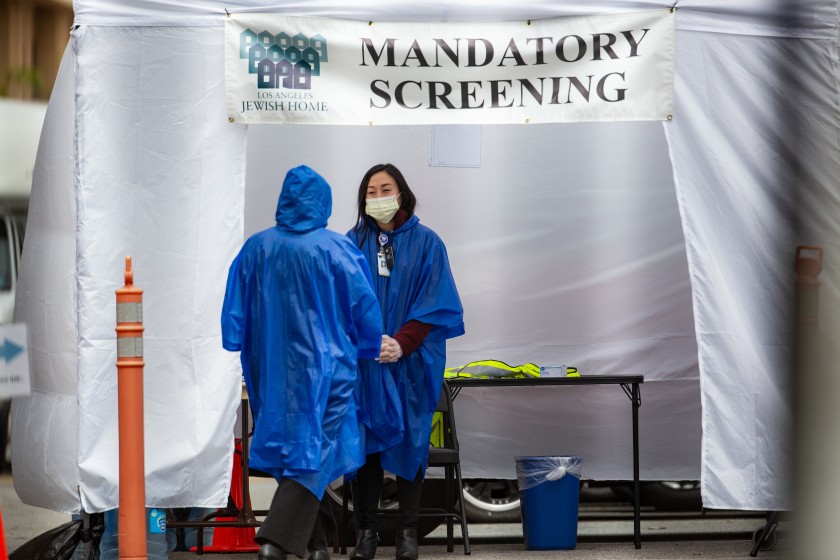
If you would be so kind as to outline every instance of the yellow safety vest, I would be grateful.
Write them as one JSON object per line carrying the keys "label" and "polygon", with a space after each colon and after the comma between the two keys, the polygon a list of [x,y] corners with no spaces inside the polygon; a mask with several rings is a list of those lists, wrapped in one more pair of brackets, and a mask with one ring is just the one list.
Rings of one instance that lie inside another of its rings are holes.
{"label": "yellow safety vest", "polygon": [[[533,363],[528,363],[516,366],[512,366],[504,362],[497,360],[479,360],[467,364],[463,366],[458,366],[446,368],[444,374],[444,378],[470,378],[474,377],[483,378],[540,378],[540,367]],[[566,377],[578,377],[580,376],[576,367],[566,367]]]}
{"label": "yellow safety vest", "polygon": [[[460,366],[446,368],[444,372],[445,379],[460,378],[540,378],[540,367],[533,363],[528,363],[516,366],[512,366],[499,360],[479,360]],[[433,414],[430,442],[433,447],[443,447],[444,437],[442,423],[442,416],[440,412]],[[566,371],[567,377],[581,377],[576,367],[567,366]]]}

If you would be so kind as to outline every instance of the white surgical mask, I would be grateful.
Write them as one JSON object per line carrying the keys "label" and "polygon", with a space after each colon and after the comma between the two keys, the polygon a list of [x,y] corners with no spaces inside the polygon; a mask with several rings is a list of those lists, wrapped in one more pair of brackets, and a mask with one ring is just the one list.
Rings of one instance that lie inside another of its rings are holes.
{"label": "white surgical mask", "polygon": [[365,213],[377,221],[384,224],[391,221],[399,209],[400,205],[397,199],[400,195],[395,195],[378,198],[367,199]]}

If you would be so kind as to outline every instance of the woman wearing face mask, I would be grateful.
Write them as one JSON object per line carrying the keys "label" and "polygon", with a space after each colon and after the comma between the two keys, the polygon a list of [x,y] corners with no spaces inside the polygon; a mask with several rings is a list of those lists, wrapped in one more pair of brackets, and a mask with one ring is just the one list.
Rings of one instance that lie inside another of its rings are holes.
{"label": "woman wearing face mask", "polygon": [[463,312],[443,242],[432,230],[424,226],[414,213],[416,199],[400,171],[391,164],[379,164],[371,168],[362,179],[358,193],[358,222],[348,235],[361,249],[369,264],[384,323],[381,351],[378,360],[360,360],[358,394],[362,439],[367,455],[367,462],[358,472],[354,507],[360,532],[358,544],[351,554],[351,560],[369,560],[375,557],[377,545],[376,517],[385,469],[396,475],[400,517],[396,543],[396,559],[402,560],[418,559],[417,530],[421,486],[426,467],[432,416],[436,408],[443,381],[446,339],[464,334]]}

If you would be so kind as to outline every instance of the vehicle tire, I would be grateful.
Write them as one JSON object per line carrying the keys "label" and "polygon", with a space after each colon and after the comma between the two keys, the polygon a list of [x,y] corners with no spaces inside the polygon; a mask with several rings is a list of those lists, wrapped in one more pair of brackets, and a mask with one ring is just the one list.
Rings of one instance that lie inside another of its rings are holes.
{"label": "vehicle tire", "polygon": [[[684,512],[702,510],[702,501],[699,481],[645,481],[640,484],[640,501],[642,506],[652,507],[659,511]],[[632,503],[633,495],[632,482],[622,482],[613,487],[615,494],[623,500]]]}
{"label": "vehicle tire", "polygon": [[683,512],[690,511],[701,511],[703,506],[699,481],[658,481],[656,482],[647,482],[642,486],[641,497],[642,504],[653,507],[658,510],[663,511]]}
{"label": "vehicle tire", "polygon": [[[396,515],[398,508],[396,479],[388,473],[384,479],[382,496],[380,502],[380,511],[394,512],[394,516],[379,517],[377,521],[377,526],[379,534],[379,545],[384,546],[394,546],[395,537],[398,527],[398,519]],[[421,508],[432,508],[441,509],[445,508],[444,483],[443,479],[424,479],[421,495]],[[326,490],[339,531],[342,530],[342,516],[343,484],[341,480],[331,484]],[[418,537],[426,536],[439,526],[445,520],[441,517],[421,517],[418,523]],[[352,498],[348,501],[347,540],[348,546],[355,546],[355,523]]]}
{"label": "vehicle tire", "polygon": [[521,516],[518,486],[516,480],[490,479],[472,479],[464,481],[464,495],[466,515],[469,522],[480,523],[512,523],[521,521]]}
{"label": "vehicle tire", "polygon": [[7,400],[0,403],[0,472],[11,472],[11,401]]}

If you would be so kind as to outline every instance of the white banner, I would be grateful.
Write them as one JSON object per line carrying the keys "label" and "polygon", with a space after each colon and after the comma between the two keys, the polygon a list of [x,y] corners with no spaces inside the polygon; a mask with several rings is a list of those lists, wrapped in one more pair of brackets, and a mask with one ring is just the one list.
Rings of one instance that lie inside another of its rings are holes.
{"label": "white banner", "polygon": [[355,124],[497,124],[593,121],[670,120],[673,109],[674,15],[669,9],[635,13],[516,22],[484,23],[414,23],[370,22],[257,14],[232,14],[226,18],[226,90],[229,121],[241,123]]}

